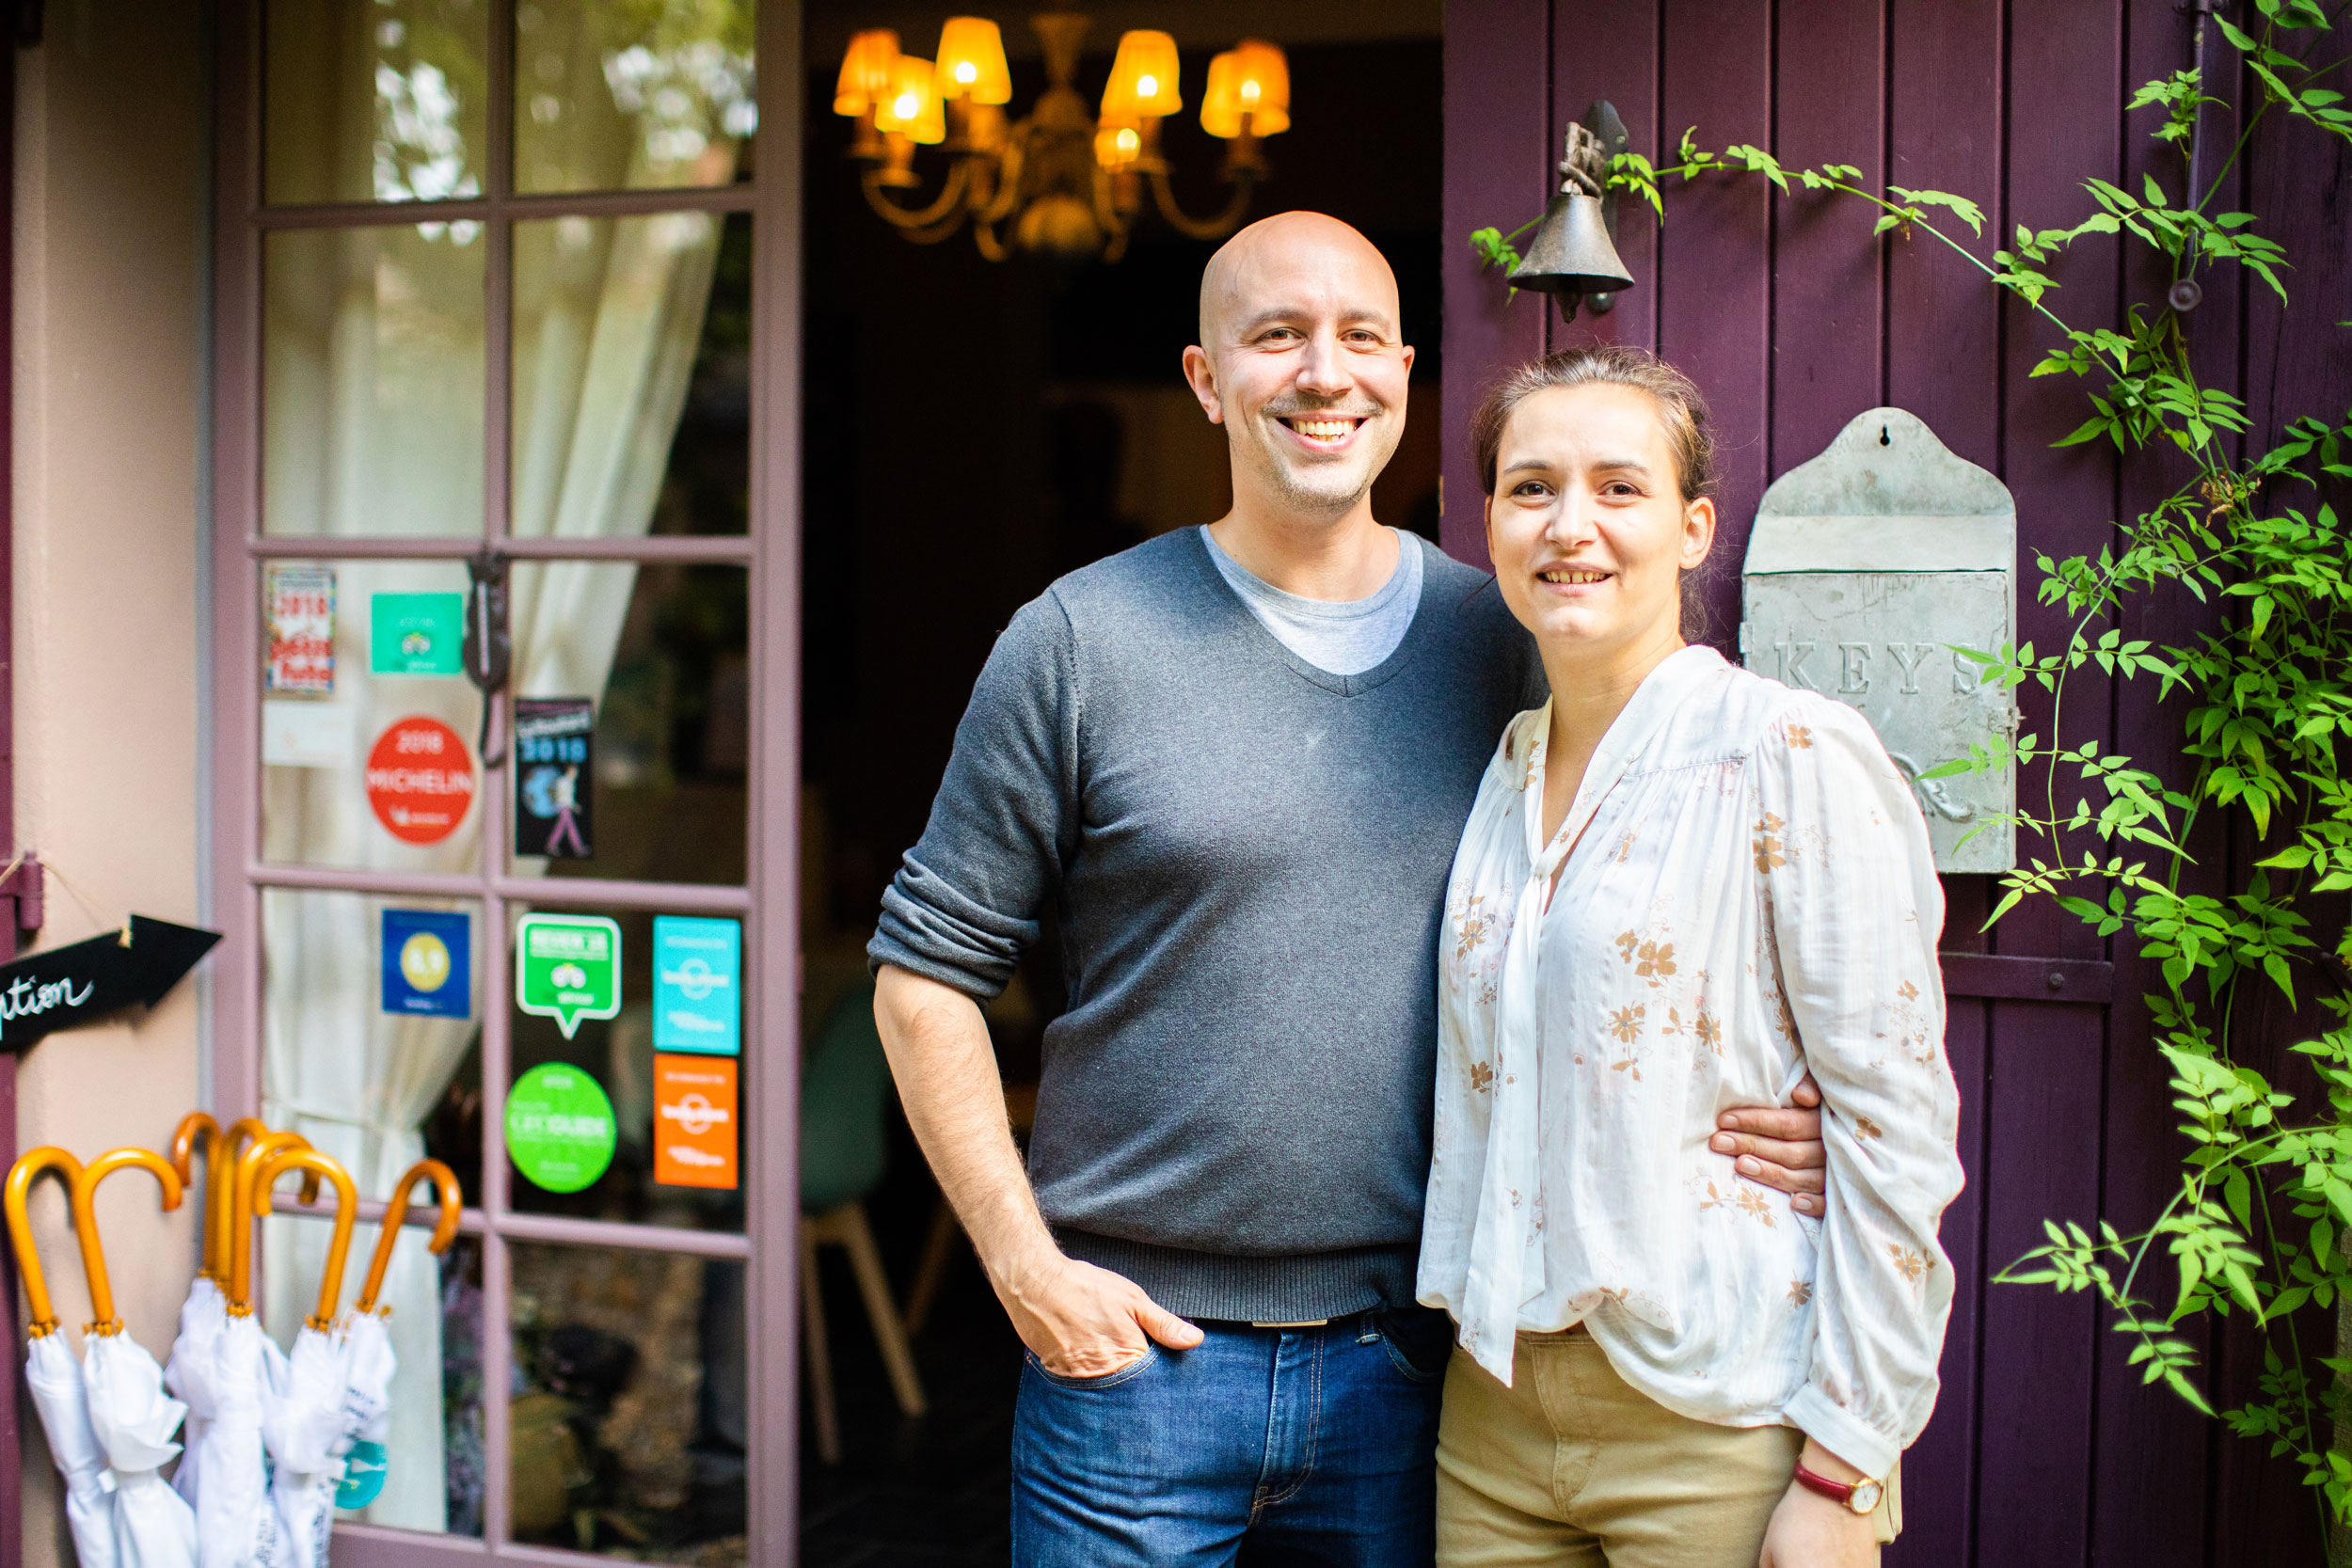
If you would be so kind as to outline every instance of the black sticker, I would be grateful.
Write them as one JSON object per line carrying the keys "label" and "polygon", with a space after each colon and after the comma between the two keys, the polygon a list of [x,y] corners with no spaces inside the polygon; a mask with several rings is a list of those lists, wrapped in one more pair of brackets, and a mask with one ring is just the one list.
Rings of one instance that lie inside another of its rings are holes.
{"label": "black sticker", "polygon": [[585,860],[594,856],[592,825],[594,702],[587,698],[516,699],[512,769],[515,782],[516,854]]}

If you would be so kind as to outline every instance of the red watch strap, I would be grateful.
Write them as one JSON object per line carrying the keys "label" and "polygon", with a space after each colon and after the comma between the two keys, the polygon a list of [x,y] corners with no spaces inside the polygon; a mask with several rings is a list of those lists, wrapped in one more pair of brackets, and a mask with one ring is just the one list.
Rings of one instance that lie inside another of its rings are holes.
{"label": "red watch strap", "polygon": [[1808,1469],[1800,1461],[1795,1467],[1794,1479],[1805,1487],[1851,1508],[1854,1492],[1860,1482],[1845,1483],[1836,1481]]}

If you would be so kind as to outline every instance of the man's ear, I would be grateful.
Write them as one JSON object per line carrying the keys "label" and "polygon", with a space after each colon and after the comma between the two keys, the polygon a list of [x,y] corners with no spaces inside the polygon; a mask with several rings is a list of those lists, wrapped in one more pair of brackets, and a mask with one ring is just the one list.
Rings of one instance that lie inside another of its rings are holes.
{"label": "man's ear", "polygon": [[1717,515],[1712,499],[1703,497],[1688,505],[1685,515],[1683,546],[1680,562],[1684,571],[1693,569],[1706,560],[1710,552],[1717,527]]}
{"label": "man's ear", "polygon": [[1221,400],[1216,385],[1214,365],[1205,350],[1197,344],[1184,348],[1182,365],[1187,381],[1212,424],[1222,424]]}
{"label": "man's ear", "polygon": [[1403,345],[1401,352],[1402,363],[1408,375],[1415,357],[1415,349],[1410,345]]}

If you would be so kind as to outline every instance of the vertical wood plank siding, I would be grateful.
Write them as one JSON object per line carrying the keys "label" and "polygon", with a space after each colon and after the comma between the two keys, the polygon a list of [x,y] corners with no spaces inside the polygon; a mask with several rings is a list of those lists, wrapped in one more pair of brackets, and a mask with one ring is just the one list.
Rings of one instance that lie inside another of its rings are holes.
{"label": "vertical wood plank siding", "polygon": [[[2190,64],[2195,23],[2161,0],[1467,0],[1449,8],[1446,80],[1445,546],[1484,564],[1481,498],[1467,451],[1467,418],[1485,384],[1538,349],[1608,340],[1654,345],[1699,380],[1716,408],[1724,459],[1724,523],[1708,591],[1712,641],[1734,654],[1739,562],[1763,485],[1817,452],[1853,414],[1883,401],[1917,412],[1957,453],[2000,472],[2020,502],[2023,634],[2045,648],[2064,641],[2063,617],[2035,601],[2033,554],[2091,552],[2178,480],[2142,464],[2124,473],[2108,449],[2052,447],[2085,416],[2080,383],[2026,376],[2056,332],[1933,240],[1871,240],[1867,212],[1815,197],[1768,200],[1756,179],[1669,188],[1664,229],[1629,206],[1618,245],[1637,281],[1610,316],[1568,325],[1478,270],[1466,236],[1486,223],[1509,228],[1541,210],[1565,129],[1597,97],[1615,103],[1639,150],[1663,159],[1691,126],[1703,146],[1756,141],[1791,165],[1842,161],[1899,184],[1961,192],[1984,206],[1988,230],[1969,247],[1984,258],[2015,228],[2071,225],[2090,210],[2083,177],[2181,183],[2180,163],[2145,144],[2152,111],[2124,109],[2137,85]],[[1937,1415],[1906,1463],[1907,1535],[1885,1555],[1891,1568],[2286,1568],[2323,1561],[2316,1510],[2281,1465],[2141,1382],[2122,1340],[2083,1298],[1989,1283],[1989,1275],[2041,1242],[2044,1217],[2145,1224],[2172,1192],[2180,1149],[2143,1003],[2149,975],[2127,942],[2106,942],[2055,909],[2023,909],[1983,934],[1989,879],[1948,878],[1947,950],[2113,961],[2113,1006],[1955,997],[1947,1046],[1961,1085],[1967,1190],[1946,1216],[1943,1236],[1959,1275]],[[2352,403],[2352,368],[2336,334],[2296,326],[2352,319],[2352,158],[2302,127],[2268,123],[2225,182],[2221,205],[2250,209],[2292,250],[2294,311],[2222,279],[2188,321],[2206,373],[2237,382],[2259,433]],[[2147,760],[2173,759],[2177,721],[2145,688],[2090,679],[2072,683],[2064,731]],[[2094,240],[2062,262],[2058,304],[2075,325],[2112,324],[2133,306],[2160,310],[2169,277]],[[2184,592],[2136,604],[2126,635],[2179,638],[2214,613]],[[2244,1398],[2259,1367],[2254,1347],[2234,1323],[2212,1344],[2217,1396]],[[2238,128],[2230,109],[2209,111],[2207,179],[2215,178]],[[2210,828],[2196,847],[2210,886],[2240,846]],[[2049,698],[2027,689],[2026,729],[2050,735]],[[2206,90],[2240,102],[2245,84],[2231,78]],[[2305,1337],[2333,1338],[2323,1313]]]}

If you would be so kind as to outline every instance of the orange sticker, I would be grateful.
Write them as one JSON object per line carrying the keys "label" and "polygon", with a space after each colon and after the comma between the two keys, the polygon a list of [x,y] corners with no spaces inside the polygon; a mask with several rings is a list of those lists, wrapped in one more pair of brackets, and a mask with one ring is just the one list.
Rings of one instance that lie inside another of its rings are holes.
{"label": "orange sticker", "polygon": [[739,1186],[737,1061],[733,1058],[677,1054],[655,1055],[655,1180],[660,1184],[731,1190]]}

